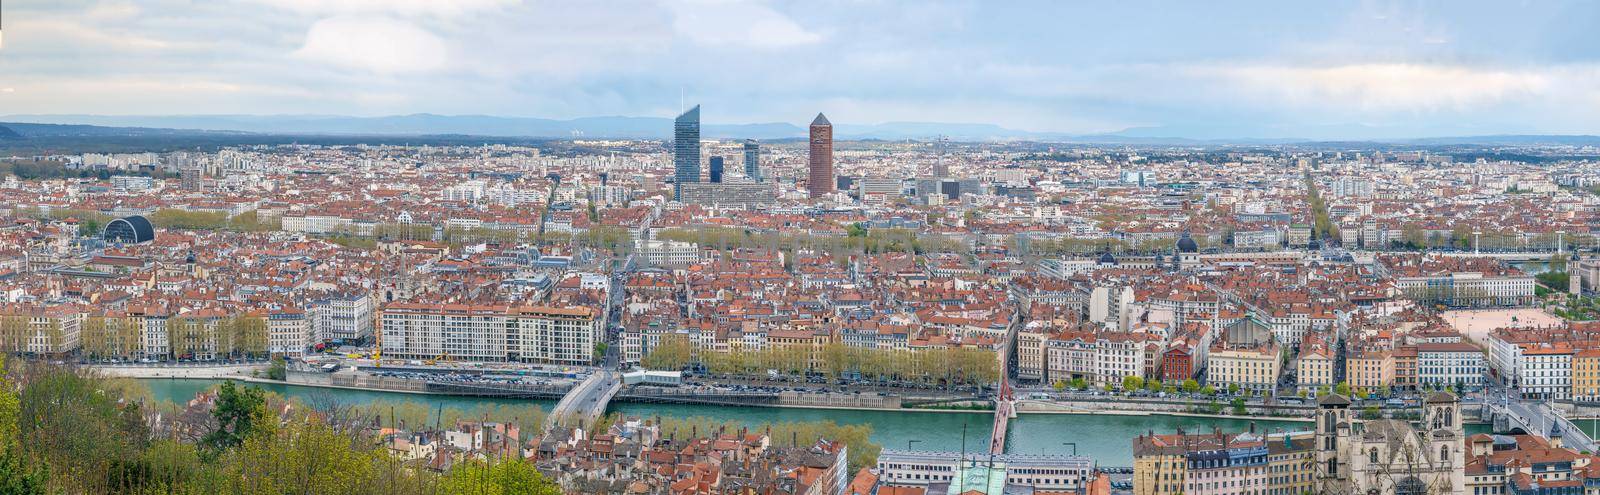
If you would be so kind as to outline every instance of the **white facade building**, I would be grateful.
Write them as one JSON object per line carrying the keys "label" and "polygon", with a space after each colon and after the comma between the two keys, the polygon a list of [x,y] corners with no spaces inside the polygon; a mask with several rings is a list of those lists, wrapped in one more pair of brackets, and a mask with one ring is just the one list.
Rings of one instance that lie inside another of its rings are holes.
{"label": "white facade building", "polygon": [[392,303],[385,306],[380,315],[381,341],[385,355],[406,359],[437,359],[537,362],[555,364],[588,365],[594,362],[596,345],[603,340],[603,324],[590,308],[518,307],[480,305]]}
{"label": "white facade building", "polygon": [[1426,343],[1417,345],[1417,368],[1419,384],[1437,389],[1444,387],[1462,386],[1471,389],[1480,388],[1484,383],[1485,363],[1484,353],[1472,344],[1459,343]]}

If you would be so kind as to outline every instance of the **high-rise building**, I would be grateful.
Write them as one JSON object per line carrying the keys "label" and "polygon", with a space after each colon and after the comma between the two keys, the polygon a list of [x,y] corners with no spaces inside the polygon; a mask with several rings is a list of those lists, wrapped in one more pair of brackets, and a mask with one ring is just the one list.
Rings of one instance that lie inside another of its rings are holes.
{"label": "high-rise building", "polygon": [[723,182],[724,166],[725,159],[721,156],[713,156],[709,158],[709,182],[714,183],[719,183]]}
{"label": "high-rise building", "polygon": [[752,139],[745,141],[743,145],[744,159],[744,171],[747,178],[752,181],[759,182],[764,180],[761,174],[760,163],[760,147],[758,142]]}
{"label": "high-rise building", "polygon": [[808,187],[809,196],[815,198],[834,191],[833,156],[833,130],[831,122],[820,112],[810,125],[809,130],[810,141]]}
{"label": "high-rise building", "polygon": [[736,182],[687,184],[683,187],[681,202],[685,204],[695,204],[708,206],[737,207],[750,208],[771,206],[776,200],[776,192],[772,184],[741,181]]}
{"label": "high-rise building", "polygon": [[685,183],[696,183],[700,181],[700,106],[696,105],[676,118],[674,124],[674,166],[675,174],[674,199],[678,201],[681,197],[681,186]]}
{"label": "high-rise building", "polygon": [[933,168],[932,173],[934,178],[944,178],[949,176],[949,168],[946,162],[946,149],[948,145],[948,138],[941,136],[936,143],[937,158]]}

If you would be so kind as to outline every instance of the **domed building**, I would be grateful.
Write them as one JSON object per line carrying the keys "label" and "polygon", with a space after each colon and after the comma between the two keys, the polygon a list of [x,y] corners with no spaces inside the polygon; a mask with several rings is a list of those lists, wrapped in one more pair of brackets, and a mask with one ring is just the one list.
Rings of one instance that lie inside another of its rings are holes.
{"label": "domed building", "polygon": [[1113,266],[1118,264],[1117,259],[1109,252],[1105,252],[1098,258],[1097,263],[1102,266]]}
{"label": "domed building", "polygon": [[1199,248],[1198,244],[1192,237],[1189,231],[1184,231],[1175,244],[1175,252],[1173,262],[1175,268],[1181,269],[1196,266],[1199,262]]}
{"label": "domed building", "polygon": [[154,240],[155,234],[153,226],[145,217],[138,215],[131,215],[108,222],[102,232],[102,239],[109,244],[137,244]]}
{"label": "domed building", "polygon": [[1199,247],[1196,241],[1192,237],[1190,232],[1186,231],[1181,234],[1181,235],[1176,244],[1176,247],[1179,253],[1196,253],[1199,251]]}

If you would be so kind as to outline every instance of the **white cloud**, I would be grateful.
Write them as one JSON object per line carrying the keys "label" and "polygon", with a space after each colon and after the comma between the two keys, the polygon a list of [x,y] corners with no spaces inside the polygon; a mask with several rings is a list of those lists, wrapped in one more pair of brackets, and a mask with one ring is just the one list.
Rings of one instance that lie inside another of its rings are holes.
{"label": "white cloud", "polygon": [[1269,65],[1219,66],[1191,68],[1186,71],[1191,75],[1235,87],[1245,95],[1264,95],[1284,104],[1311,107],[1351,108],[1377,113],[1396,112],[1466,111],[1504,102],[1545,96],[1561,73],[1549,70],[1499,70],[1462,66],[1398,63],[1378,63],[1316,67]]}
{"label": "white cloud", "polygon": [[825,37],[817,32],[810,31],[784,15],[766,6],[752,3],[713,1],[669,1],[665,4],[674,14],[673,28],[681,35],[698,44],[705,45],[753,48],[783,48],[818,43]]}
{"label": "white cloud", "polygon": [[8,27],[7,31],[13,32],[15,47],[33,45],[48,50],[73,49],[120,52],[162,50],[175,47],[179,44],[121,29],[109,29],[64,19],[38,18],[20,21]]}
{"label": "white cloud", "polygon": [[337,67],[366,71],[378,74],[395,74],[432,72],[447,66],[447,48],[445,42],[437,36],[411,23],[387,18],[335,17],[315,22],[308,31],[303,45],[292,54],[297,58],[324,63]]}
{"label": "white cloud", "polygon": [[132,3],[125,0],[105,1],[96,4],[85,12],[84,18],[100,21],[125,20],[135,18],[143,11]]}
{"label": "white cloud", "polygon": [[468,14],[491,11],[520,3],[520,0],[252,0],[265,4],[304,14],[322,16],[353,15],[384,15],[407,16],[458,17]]}

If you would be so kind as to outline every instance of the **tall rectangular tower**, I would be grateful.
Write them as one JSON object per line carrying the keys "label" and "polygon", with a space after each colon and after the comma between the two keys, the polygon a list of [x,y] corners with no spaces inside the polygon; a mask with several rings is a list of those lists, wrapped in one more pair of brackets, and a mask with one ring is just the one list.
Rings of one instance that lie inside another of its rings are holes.
{"label": "tall rectangular tower", "polygon": [[675,173],[674,200],[681,200],[682,190],[682,185],[686,183],[698,183],[700,179],[700,106],[696,105],[676,118],[674,122],[674,169]]}
{"label": "tall rectangular tower", "polygon": [[713,156],[709,158],[709,182],[714,183],[719,183],[723,182],[724,172],[725,167],[724,166],[725,159],[721,156]]}
{"label": "tall rectangular tower", "polygon": [[810,143],[809,158],[808,190],[810,198],[816,198],[834,191],[833,150],[833,130],[830,121],[820,112],[810,125],[809,130]]}
{"label": "tall rectangular tower", "polygon": [[747,179],[757,182],[761,182],[764,180],[761,174],[760,163],[760,148],[758,142],[752,139],[748,139],[743,143],[744,163],[744,171]]}

